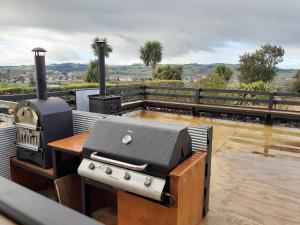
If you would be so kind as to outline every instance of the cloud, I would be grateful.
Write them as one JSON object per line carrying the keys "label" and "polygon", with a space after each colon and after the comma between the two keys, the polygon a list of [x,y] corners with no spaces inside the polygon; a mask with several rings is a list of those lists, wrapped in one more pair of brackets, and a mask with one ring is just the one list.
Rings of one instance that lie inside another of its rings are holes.
{"label": "cloud", "polygon": [[[236,43],[239,49],[235,47],[233,52],[243,52],[248,49],[252,50],[267,42],[284,46],[287,50],[287,57],[289,57],[289,50],[300,54],[300,46],[299,42],[300,30],[298,23],[300,19],[300,5],[298,0],[266,0],[262,1],[256,0],[211,0],[207,1],[187,0],[146,0],[142,1],[134,0],[113,0],[109,1],[99,0],[74,0],[70,1],[56,0],[47,1],[43,0],[0,0],[0,49],[2,44],[13,46],[17,45],[21,48],[23,36],[21,32],[31,30],[31,47],[41,43],[50,46],[49,55],[51,50],[57,61],[72,60],[86,60],[93,55],[90,52],[90,42],[95,36],[106,37],[115,50],[109,61],[113,63],[132,61],[138,61],[138,48],[147,40],[160,40],[164,47],[164,60],[171,61],[175,58],[183,58],[192,54],[195,58],[192,62],[207,62],[204,56],[206,55],[217,60],[222,59],[224,54],[228,54],[228,58],[239,58],[230,56],[233,48],[227,43]],[[14,36],[15,45],[5,38],[3,42],[3,36]],[[0,60],[3,60],[4,53],[0,52]],[[224,53],[227,48],[228,52]],[[65,50],[61,50],[65,46]]]}

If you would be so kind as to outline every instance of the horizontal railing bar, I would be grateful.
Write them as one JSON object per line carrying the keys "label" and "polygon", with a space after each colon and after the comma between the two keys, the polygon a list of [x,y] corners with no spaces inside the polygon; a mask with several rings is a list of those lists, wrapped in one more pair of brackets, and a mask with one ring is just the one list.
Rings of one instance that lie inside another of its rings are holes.
{"label": "horizontal railing bar", "polygon": [[274,100],[274,104],[289,105],[300,105],[300,101],[296,101],[282,100]]}
{"label": "horizontal railing bar", "polygon": [[268,100],[257,99],[241,98],[229,97],[213,96],[201,96],[201,99],[217,100],[228,101],[237,101],[244,102],[261,103],[267,103],[270,101]]}
{"label": "horizontal railing bar", "polygon": [[193,88],[183,88],[179,87],[181,88],[175,87],[161,87],[149,86],[145,86],[146,89],[161,90],[169,90],[184,91],[195,91],[199,89]]}
{"label": "horizontal railing bar", "polygon": [[188,98],[193,98],[194,100],[195,96],[193,95],[189,95],[177,94],[161,93],[157,93],[145,92],[145,95],[148,96],[156,96],[169,97],[173,97]]}
{"label": "horizontal railing bar", "polygon": [[[29,94],[25,94],[7,95],[0,95],[0,100],[15,101],[31,99],[33,99],[37,97],[37,94],[35,93],[31,93]],[[74,92],[72,91],[57,91],[53,92],[48,92],[48,97],[60,97],[70,95],[74,95]]]}
{"label": "horizontal railing bar", "polygon": [[127,94],[120,94],[120,96],[125,97],[137,97],[142,96],[145,94],[143,93],[131,93]]}
{"label": "horizontal railing bar", "polygon": [[142,90],[143,88],[143,86],[121,86],[119,87],[112,87],[107,89],[107,91],[111,92],[114,91],[126,91],[130,90],[128,91],[137,90]]}
{"label": "horizontal railing bar", "polygon": [[229,89],[200,89],[201,92],[209,92],[222,93],[226,93],[241,94],[245,94],[260,95],[264,95],[266,96],[270,94],[271,93],[266,92],[258,91],[239,90]]}
{"label": "horizontal railing bar", "polygon": [[283,96],[288,97],[300,97],[300,93],[286,92],[283,92],[279,93],[274,93],[274,96],[278,96],[283,97]]}

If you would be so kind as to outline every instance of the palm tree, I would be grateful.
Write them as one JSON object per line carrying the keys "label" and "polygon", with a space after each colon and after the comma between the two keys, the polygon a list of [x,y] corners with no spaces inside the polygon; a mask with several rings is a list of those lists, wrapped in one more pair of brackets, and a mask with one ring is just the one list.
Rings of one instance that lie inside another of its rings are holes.
{"label": "palm tree", "polygon": [[98,69],[98,60],[91,60],[88,67],[86,71],[86,75],[85,80],[90,83],[94,83],[99,82]]}
{"label": "palm tree", "polygon": [[[86,71],[86,75],[85,80],[88,82],[99,82],[98,71],[98,60],[91,60],[88,67]],[[94,38],[92,43],[91,46],[95,56],[98,56],[98,50],[99,52],[97,41],[100,41],[99,37],[95,37],[97,38]],[[101,39],[106,42],[105,46],[104,47],[104,55],[107,57],[109,57],[109,55],[113,50],[111,46],[107,43],[107,39],[105,38]]]}
{"label": "palm tree", "polygon": [[157,63],[161,62],[162,58],[162,54],[163,48],[160,42],[156,41],[147,41],[140,49],[140,59],[143,60],[143,61],[146,66],[150,66],[152,70],[152,75],[154,78],[155,70]]}
{"label": "palm tree", "polygon": [[[94,38],[93,43],[92,41],[91,47],[93,51],[95,56],[98,56],[98,46],[97,41],[100,41],[99,37],[95,37],[97,38]],[[109,54],[113,51],[112,46],[111,46],[107,43],[107,39],[105,38],[101,39],[106,42],[106,45],[104,47],[104,53],[105,57],[109,57]]]}

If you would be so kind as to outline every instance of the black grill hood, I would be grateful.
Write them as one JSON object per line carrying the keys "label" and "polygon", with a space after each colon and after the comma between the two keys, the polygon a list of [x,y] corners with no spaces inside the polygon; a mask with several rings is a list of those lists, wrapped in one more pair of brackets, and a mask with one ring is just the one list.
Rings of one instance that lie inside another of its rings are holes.
{"label": "black grill hood", "polygon": [[[83,151],[84,157],[89,158],[92,153],[97,152],[97,155],[108,158],[132,164],[139,165],[148,164],[148,166],[143,173],[159,177],[166,177],[173,168],[192,154],[191,139],[187,127],[178,125],[171,125],[162,123],[158,123],[141,120],[130,119],[125,117],[108,117],[104,119],[97,121],[91,134],[84,146]],[[122,142],[124,135],[130,135],[132,140],[129,144],[125,144]]]}

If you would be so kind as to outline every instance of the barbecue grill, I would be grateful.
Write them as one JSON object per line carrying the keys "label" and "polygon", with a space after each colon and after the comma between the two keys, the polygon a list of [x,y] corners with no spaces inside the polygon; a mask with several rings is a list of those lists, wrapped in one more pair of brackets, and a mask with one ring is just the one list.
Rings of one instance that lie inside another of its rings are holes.
{"label": "barbecue grill", "polygon": [[52,98],[47,98],[46,82],[45,63],[44,55],[40,55],[41,52],[47,52],[41,48],[36,48],[32,50],[35,52],[35,56],[37,79],[37,99],[23,101],[18,104],[15,109],[15,124],[17,128],[17,158],[35,164],[44,168],[52,167],[52,154],[51,149],[47,146],[49,142],[68,137],[73,135],[72,111],[68,104],[62,99],[54,97]]}
{"label": "barbecue grill", "polygon": [[192,154],[191,138],[186,127],[184,126],[156,123],[119,117],[109,117],[104,120],[97,121],[92,132],[83,149],[83,159],[78,170],[79,175],[112,187],[143,196],[158,201],[167,203],[168,189],[168,176],[170,171]]}

